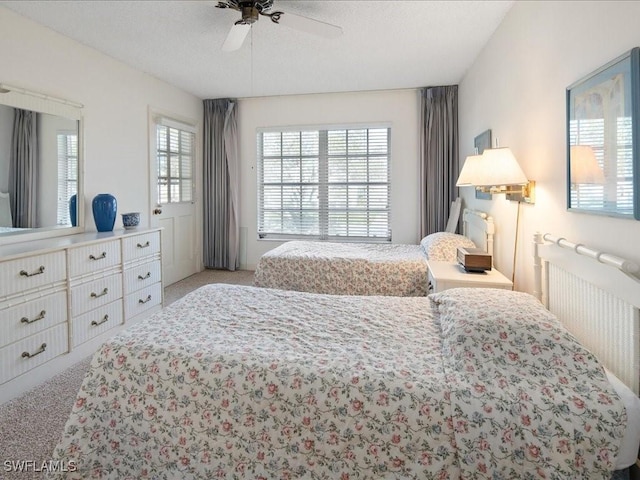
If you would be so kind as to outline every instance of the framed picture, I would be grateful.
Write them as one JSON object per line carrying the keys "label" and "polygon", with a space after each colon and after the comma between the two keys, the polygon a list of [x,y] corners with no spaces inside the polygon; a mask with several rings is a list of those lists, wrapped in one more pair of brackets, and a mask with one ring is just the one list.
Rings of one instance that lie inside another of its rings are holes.
{"label": "framed picture", "polygon": [[[489,129],[480,134],[474,138],[474,147],[477,153],[478,154],[482,154],[484,150],[491,147],[492,141],[491,134],[491,130]],[[475,195],[477,199],[485,199],[490,200],[492,197],[490,193],[481,192],[476,189]]]}
{"label": "framed picture", "polygon": [[571,211],[640,219],[640,158],[639,154],[640,128],[640,48],[636,47],[567,88],[566,98],[567,118],[567,208]]}

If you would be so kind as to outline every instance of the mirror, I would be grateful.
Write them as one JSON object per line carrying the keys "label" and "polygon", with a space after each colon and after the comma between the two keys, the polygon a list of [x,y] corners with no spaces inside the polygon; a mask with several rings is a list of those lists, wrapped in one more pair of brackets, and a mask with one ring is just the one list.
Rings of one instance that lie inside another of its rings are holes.
{"label": "mirror", "polygon": [[13,243],[35,238],[64,235],[83,231],[83,224],[81,132],[81,115],[80,106],[67,101],[0,84],[0,243]]}
{"label": "mirror", "polygon": [[640,157],[638,152],[640,137],[640,48],[635,48],[567,88],[567,161],[567,200],[569,210],[630,218],[640,219]]}

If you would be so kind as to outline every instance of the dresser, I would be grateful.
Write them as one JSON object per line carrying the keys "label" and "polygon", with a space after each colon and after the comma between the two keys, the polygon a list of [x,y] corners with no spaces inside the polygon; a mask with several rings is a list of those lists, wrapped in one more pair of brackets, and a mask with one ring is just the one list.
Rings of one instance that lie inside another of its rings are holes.
{"label": "dresser", "polygon": [[0,246],[0,404],[43,382],[94,352],[111,335],[161,309],[163,304],[163,296],[160,229],[82,233],[81,234]]}

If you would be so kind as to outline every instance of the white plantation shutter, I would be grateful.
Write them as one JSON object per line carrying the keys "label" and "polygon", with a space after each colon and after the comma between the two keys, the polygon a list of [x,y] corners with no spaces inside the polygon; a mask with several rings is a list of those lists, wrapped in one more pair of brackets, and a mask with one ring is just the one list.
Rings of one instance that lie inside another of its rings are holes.
{"label": "white plantation shutter", "polygon": [[156,127],[157,143],[157,163],[158,169],[157,174],[158,204],[189,202],[194,201],[193,174],[195,150],[195,130],[190,126],[166,119],[160,118]]}
{"label": "white plantation shutter", "polygon": [[266,131],[258,133],[258,234],[260,238],[308,238],[328,240],[345,240],[390,241],[390,128],[386,127],[371,128],[314,130],[304,131]]}
{"label": "white plantation shutter", "polygon": [[57,179],[58,190],[57,215],[57,225],[71,225],[69,206],[69,201],[72,196],[77,193],[78,179],[78,137],[76,133],[58,133],[57,138],[57,156],[58,160]]}

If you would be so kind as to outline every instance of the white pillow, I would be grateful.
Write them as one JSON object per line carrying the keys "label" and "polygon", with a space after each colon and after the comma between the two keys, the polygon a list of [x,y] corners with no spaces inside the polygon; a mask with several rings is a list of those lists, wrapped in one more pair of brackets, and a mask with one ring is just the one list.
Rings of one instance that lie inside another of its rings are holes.
{"label": "white pillow", "polygon": [[421,240],[420,244],[428,260],[454,262],[456,262],[456,251],[457,247],[470,248],[475,248],[475,243],[463,235],[446,232],[438,232],[426,236]]}

